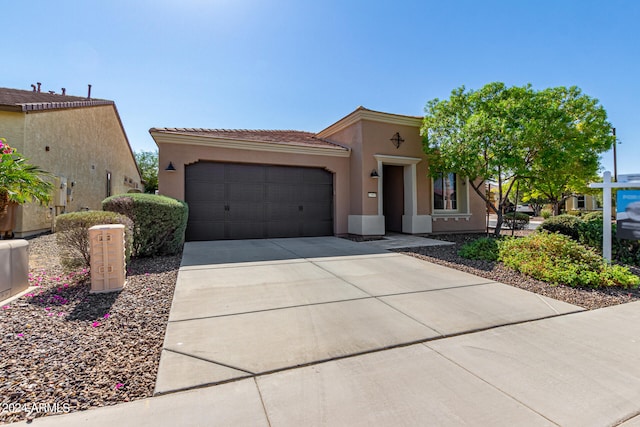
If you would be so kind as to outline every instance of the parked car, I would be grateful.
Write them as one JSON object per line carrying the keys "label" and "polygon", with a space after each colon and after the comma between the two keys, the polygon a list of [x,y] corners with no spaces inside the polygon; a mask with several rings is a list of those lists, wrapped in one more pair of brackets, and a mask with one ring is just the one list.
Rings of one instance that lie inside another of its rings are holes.
{"label": "parked car", "polygon": [[522,205],[517,205],[516,210],[516,212],[519,212],[527,214],[532,216],[535,212],[533,208],[530,204],[520,204]]}

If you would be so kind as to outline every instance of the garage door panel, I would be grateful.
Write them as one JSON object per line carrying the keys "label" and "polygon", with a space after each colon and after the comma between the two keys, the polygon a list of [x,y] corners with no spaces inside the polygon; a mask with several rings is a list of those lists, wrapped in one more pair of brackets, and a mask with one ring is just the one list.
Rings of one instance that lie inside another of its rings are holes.
{"label": "garage door panel", "polygon": [[299,200],[305,201],[317,202],[321,202],[325,204],[330,204],[333,198],[333,190],[332,186],[319,184],[312,185],[308,184],[303,186],[304,190],[300,192],[298,196]]}
{"label": "garage door panel", "polygon": [[266,182],[271,183],[283,183],[302,182],[303,178],[303,171],[299,168],[283,166],[270,166],[266,168]]}
{"label": "garage door panel", "polygon": [[198,180],[196,181],[192,181],[185,192],[185,198],[189,200],[190,202],[199,201],[224,200],[225,192],[225,187],[224,183],[215,183]]}
{"label": "garage door panel", "polygon": [[185,168],[185,181],[224,182],[224,175],[225,171],[224,164],[220,163],[204,162],[199,162],[188,166]]}
{"label": "garage door panel", "polygon": [[225,176],[224,178],[226,182],[245,183],[263,183],[265,180],[265,165],[237,164],[225,164]]}
{"label": "garage door panel", "polygon": [[333,184],[333,174],[324,169],[314,168],[304,168],[302,170],[304,183],[320,183]]}
{"label": "garage door panel", "polygon": [[245,239],[252,238],[316,236],[333,234],[333,175],[325,170],[316,168],[209,162],[200,162],[186,167],[185,174],[185,199],[190,208],[189,221],[187,227],[187,240]]}
{"label": "garage door panel", "polygon": [[306,202],[303,206],[302,215],[304,221],[324,220],[332,221],[332,208],[323,203],[316,203]]}
{"label": "garage door panel", "polygon": [[260,203],[244,202],[231,201],[228,203],[227,218],[227,222],[242,221],[252,221],[263,222],[265,218],[264,212],[265,210],[264,205]]}
{"label": "garage door panel", "polygon": [[185,237],[187,241],[198,241],[217,240],[224,239],[225,226],[223,221],[218,222],[210,221],[189,221]]}
{"label": "garage door panel", "polygon": [[270,203],[266,205],[265,214],[267,220],[297,220],[300,214],[299,205],[298,203],[293,204],[291,203]]}
{"label": "garage door panel", "polygon": [[302,188],[298,185],[292,184],[280,184],[270,183],[266,185],[266,193],[265,197],[266,201],[271,202],[296,202],[300,200]]}
{"label": "garage door panel", "polygon": [[226,198],[230,201],[243,201],[257,203],[261,203],[264,199],[264,184],[260,183],[229,183],[226,187]]}
{"label": "garage door panel", "polygon": [[331,219],[326,221],[303,221],[302,224],[303,229],[302,234],[303,237],[324,236],[333,234],[333,223]]}
{"label": "garage door panel", "polygon": [[198,221],[224,221],[225,217],[225,206],[224,202],[189,202],[189,220]]}

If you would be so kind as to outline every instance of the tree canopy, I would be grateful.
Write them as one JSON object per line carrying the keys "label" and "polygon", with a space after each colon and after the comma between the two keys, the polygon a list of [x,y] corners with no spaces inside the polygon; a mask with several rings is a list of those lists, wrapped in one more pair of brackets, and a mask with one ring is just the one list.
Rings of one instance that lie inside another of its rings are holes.
{"label": "tree canopy", "polygon": [[[531,85],[507,87],[504,83],[493,82],[477,90],[466,90],[464,86],[453,90],[448,100],[433,99],[427,103],[422,129],[423,140],[432,176],[444,172],[454,172],[469,180],[474,190],[498,216],[497,234],[501,229],[503,209],[517,182],[526,180],[529,188],[535,188],[551,200],[559,200],[587,183],[598,171],[600,154],[610,149],[615,140],[610,134],[611,127],[603,107],[596,100],[585,95],[576,87],[559,87],[536,91]],[[498,200],[493,204],[485,191],[486,183],[494,183],[497,187]]]}
{"label": "tree canopy", "polygon": [[157,151],[143,151],[135,152],[135,158],[141,173],[144,184],[144,192],[154,194],[158,187],[158,152]]}

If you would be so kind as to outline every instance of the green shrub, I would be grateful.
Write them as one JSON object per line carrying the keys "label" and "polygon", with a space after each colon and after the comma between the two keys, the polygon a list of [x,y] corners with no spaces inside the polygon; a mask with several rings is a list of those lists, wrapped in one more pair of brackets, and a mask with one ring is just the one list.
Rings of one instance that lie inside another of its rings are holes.
{"label": "green shrub", "polygon": [[572,240],[567,236],[559,234],[543,233],[537,233],[525,238],[504,239],[499,244],[499,258],[505,265],[532,277],[553,284],[563,284],[571,286],[582,286],[595,287],[606,286],[637,287],[640,282],[640,278],[634,275],[625,267],[617,265],[612,266],[604,263],[601,257],[592,250]]}
{"label": "green shrub", "polygon": [[558,215],[544,220],[540,226],[540,229],[548,231],[552,233],[559,233],[570,237],[577,240],[578,238],[578,226],[581,222],[581,219],[575,216],[567,215]]}
{"label": "green shrub", "polygon": [[503,216],[504,224],[508,227],[514,229],[522,229],[528,224],[530,220],[530,216],[524,213],[518,212],[513,213],[508,213]]}
{"label": "green shrub", "polygon": [[584,221],[590,221],[595,218],[599,218],[602,222],[603,214],[603,212],[599,211],[591,211],[593,212],[589,212],[584,215],[583,215],[581,219]]}
{"label": "green shrub", "polygon": [[566,214],[571,216],[580,217],[582,216],[584,212],[580,210],[568,210],[566,213]]}
{"label": "green shrub", "polygon": [[552,215],[552,210],[548,209],[542,209],[541,211],[541,215],[543,219],[547,219],[551,217]]}
{"label": "green shrub", "polygon": [[186,203],[169,197],[149,194],[141,194],[129,193],[109,197],[102,202],[103,210],[111,211],[126,215],[134,222],[133,239],[133,255],[138,256],[149,256],[179,253],[183,245],[188,216],[188,209]]}
{"label": "green shrub", "polygon": [[483,237],[468,243],[464,244],[458,252],[461,257],[469,259],[476,259],[490,261],[496,261],[498,258],[498,245],[495,238]]}
{"label": "green shrub", "polygon": [[[593,212],[585,215],[583,222],[578,226],[579,242],[595,249],[598,253],[602,254],[603,232],[603,216],[601,212]],[[612,259],[618,262],[625,264],[640,266],[640,241],[626,240],[616,238],[616,224],[611,224],[612,246]]]}
{"label": "green shrub", "polygon": [[125,226],[125,252],[127,263],[132,253],[133,231],[133,223],[128,217],[113,212],[95,211],[82,211],[63,214],[56,217],[55,223],[56,237],[57,243],[61,248],[61,262],[65,268],[70,269],[90,266],[90,255],[88,229],[96,225],[111,224],[121,224]]}

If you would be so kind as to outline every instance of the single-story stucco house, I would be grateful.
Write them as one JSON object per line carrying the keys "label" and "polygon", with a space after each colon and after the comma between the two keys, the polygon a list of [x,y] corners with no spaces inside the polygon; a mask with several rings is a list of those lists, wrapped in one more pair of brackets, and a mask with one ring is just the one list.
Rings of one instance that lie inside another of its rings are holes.
{"label": "single-story stucco house", "polygon": [[237,130],[182,128],[151,128],[150,133],[159,148],[159,193],[186,201],[190,209],[186,237],[188,241],[205,240],[335,235],[352,234],[366,236],[381,236],[388,232],[423,234],[450,232],[479,232],[485,229],[486,205],[465,180],[453,174],[443,174],[435,180],[430,177],[420,134],[422,117],[383,113],[361,107],[318,133],[287,130]]}

